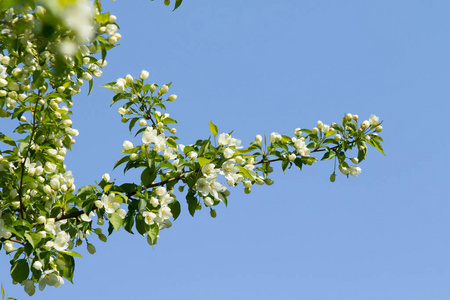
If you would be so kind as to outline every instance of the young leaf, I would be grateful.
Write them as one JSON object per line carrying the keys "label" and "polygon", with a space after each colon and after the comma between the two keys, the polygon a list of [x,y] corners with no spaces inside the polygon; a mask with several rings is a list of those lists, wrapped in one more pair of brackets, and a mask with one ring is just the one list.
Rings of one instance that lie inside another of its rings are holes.
{"label": "young leaf", "polygon": [[29,272],[29,267],[28,263],[26,259],[21,259],[12,263],[11,270],[11,275],[13,280],[20,283],[26,279],[28,278]]}
{"label": "young leaf", "polygon": [[213,133],[213,134],[215,138],[218,133],[218,127],[210,121],[209,124],[209,128],[212,133]]}

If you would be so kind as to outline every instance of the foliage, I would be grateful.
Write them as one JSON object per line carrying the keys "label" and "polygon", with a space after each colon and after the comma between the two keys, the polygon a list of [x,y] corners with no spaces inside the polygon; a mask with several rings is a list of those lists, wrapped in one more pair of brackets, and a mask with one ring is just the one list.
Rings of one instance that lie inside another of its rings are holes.
{"label": "foliage", "polygon": [[[270,185],[274,182],[269,177],[275,163],[279,162],[283,171],[295,166],[299,170],[320,160],[333,160],[342,174],[356,176],[362,171],[357,165],[365,159],[369,144],[383,153],[382,139],[377,133],[382,130],[378,117],[374,116],[360,123],[357,115],[346,114],[341,122],[327,125],[319,121],[313,129],[295,129],[293,136],[272,133],[267,137],[258,135],[246,148],[230,133],[220,133],[219,128],[211,121],[209,125],[211,136],[189,145],[179,144],[174,125],[178,123],[166,112],[166,106],[177,100],[177,95],[168,95],[171,83],[160,86],[148,82],[149,73],[143,70],[137,79],[129,75],[103,86],[115,92],[110,105],[120,105],[118,111],[130,131],[141,137],[142,143],[134,146],[129,140],[123,143],[123,156],[114,164],[127,172],[132,169],[141,169],[140,183],[116,183],[106,173],[97,184],[76,188],[72,174],[64,164],[65,155],[75,141],[78,131],[72,127],[71,109],[82,84],[87,83],[91,92],[94,77],[101,77],[107,54],[121,38],[115,16],[101,11],[101,3],[95,0],[92,11],[87,1],[38,1],[3,1],[0,6],[0,117],[9,118],[18,125],[14,130],[21,138],[14,139],[0,132],[0,140],[3,145],[0,151],[0,246],[11,258],[11,277],[15,283],[20,283],[28,294],[34,295],[36,283],[42,291],[46,285],[59,287],[67,280],[71,282],[74,275],[75,257],[82,257],[74,249],[86,243],[88,253],[95,254],[95,246],[87,241],[87,234],[95,233],[102,242],[108,241],[101,226],[106,222],[108,235],[122,228],[130,233],[137,232],[147,238],[148,243],[154,247],[161,230],[171,227],[182,211],[174,190],[185,193],[189,213],[193,216],[202,206],[209,207],[212,218],[216,216],[214,207],[222,203],[227,204],[230,193],[228,187],[243,186],[246,193],[250,193],[254,185]],[[357,149],[357,157],[347,158],[347,152]],[[97,215],[97,226],[90,218]],[[177,0],[175,10],[183,1]],[[335,181],[336,171],[329,179]]]}

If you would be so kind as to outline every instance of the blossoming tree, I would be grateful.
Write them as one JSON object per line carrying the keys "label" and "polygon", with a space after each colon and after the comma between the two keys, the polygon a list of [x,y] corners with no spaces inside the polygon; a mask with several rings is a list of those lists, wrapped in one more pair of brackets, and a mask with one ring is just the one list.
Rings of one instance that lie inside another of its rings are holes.
{"label": "blossoming tree", "polygon": [[[313,129],[296,128],[290,136],[273,133],[267,136],[258,136],[245,147],[230,133],[221,133],[215,124],[208,123],[212,135],[189,145],[178,144],[177,130],[172,126],[177,123],[166,111],[166,105],[177,100],[177,95],[169,95],[170,84],[158,85],[148,81],[149,73],[143,69],[138,78],[127,75],[103,86],[113,92],[111,105],[120,105],[118,111],[130,131],[141,137],[142,142],[136,145],[129,141],[123,141],[123,157],[115,163],[114,168],[121,167],[126,172],[132,169],[141,170],[140,182],[114,182],[107,173],[95,184],[76,188],[72,174],[63,163],[79,132],[72,127],[71,109],[82,84],[88,84],[90,93],[95,77],[100,77],[106,64],[106,55],[121,38],[115,16],[101,11],[101,1],[63,1],[33,0],[12,1],[4,0],[0,5],[0,118],[8,118],[17,125],[14,131],[21,137],[15,140],[0,131],[0,249],[10,256],[12,281],[22,285],[29,295],[34,295],[36,284],[42,291],[47,285],[59,287],[67,280],[72,281],[76,257],[81,257],[75,250],[84,244],[92,255],[95,251],[94,245],[87,242],[86,235],[94,232],[102,242],[108,241],[104,231],[111,234],[123,227],[128,232],[136,231],[147,239],[148,243],[154,247],[161,230],[171,227],[181,212],[181,207],[174,190],[185,196],[189,213],[193,216],[202,206],[209,207],[212,218],[216,215],[214,207],[222,203],[226,205],[230,196],[229,187],[243,186],[245,193],[250,193],[254,185],[270,185],[274,182],[269,177],[274,165],[280,165],[283,171],[294,166],[301,170],[304,165],[311,165],[320,160],[335,160],[335,167],[344,175],[357,177],[361,170],[358,164],[365,160],[369,144],[382,152],[381,123],[375,115],[359,123],[358,115],[346,114],[341,121],[327,125],[319,121]],[[357,157],[347,157],[348,150],[357,150]],[[336,175],[334,171],[329,180],[334,182]],[[174,7],[178,8],[182,1],[177,0]],[[92,219],[96,215],[96,225]]]}

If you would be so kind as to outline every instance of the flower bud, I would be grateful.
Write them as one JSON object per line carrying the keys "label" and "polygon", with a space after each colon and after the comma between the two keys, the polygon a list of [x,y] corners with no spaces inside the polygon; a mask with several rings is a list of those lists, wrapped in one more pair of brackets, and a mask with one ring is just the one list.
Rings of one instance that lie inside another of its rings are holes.
{"label": "flower bud", "polygon": [[132,84],[134,80],[133,81],[133,77],[129,74],[127,74],[125,78],[126,83],[130,85]]}
{"label": "flower bud", "polygon": [[176,101],[177,97],[177,95],[173,95],[175,94],[172,95],[168,97],[168,101],[172,101],[170,102]]}
{"label": "flower bud", "polygon": [[17,189],[12,189],[9,194],[11,198],[13,198],[17,197],[18,193]]}
{"label": "flower bud", "polygon": [[355,158],[351,158],[351,160],[354,164],[358,164],[359,161],[358,158],[354,157]]}
{"label": "flower bud", "polygon": [[45,185],[43,189],[46,194],[51,194],[52,192],[52,190],[50,186],[49,185]]}
{"label": "flower bud", "polygon": [[358,114],[357,116],[356,114],[352,116],[352,119],[356,121],[358,120]]}
{"label": "flower bud", "polygon": [[156,89],[156,85],[155,84],[151,84],[150,86],[150,90],[152,94]]}
{"label": "flower bud", "polygon": [[289,161],[294,161],[296,159],[296,155],[293,153],[291,153],[291,155],[290,153],[288,157]]}
{"label": "flower bud", "polygon": [[375,128],[375,132],[381,132],[383,128],[381,125],[379,125]]}
{"label": "flower bud", "polygon": [[87,247],[87,249],[90,254],[94,254],[96,251],[96,249],[94,245],[93,244],[89,244],[88,242]]}
{"label": "flower bud", "polygon": [[320,121],[317,121],[317,127],[318,129],[322,129],[323,125],[322,121],[318,120]]}
{"label": "flower bud", "polygon": [[346,119],[347,121],[351,121],[353,116],[351,115],[353,114],[347,113],[346,115]]}
{"label": "flower bud", "polygon": [[256,135],[255,137],[255,141],[258,142],[260,142],[261,144],[262,140],[262,136],[260,135]]}
{"label": "flower bud", "polygon": [[118,110],[119,114],[124,115],[128,114],[127,113],[127,109],[123,108],[124,107],[119,107]]}
{"label": "flower bud", "polygon": [[215,203],[214,202],[210,197],[206,197],[205,196],[204,201],[205,206],[211,206]]}
{"label": "flower bud", "polygon": [[312,134],[314,135],[317,135],[319,131],[318,128],[314,127],[312,130]]}
{"label": "flower bud", "polygon": [[41,216],[38,217],[37,222],[39,224],[44,224],[46,220],[46,217],[41,215]]}
{"label": "flower bud", "polygon": [[330,177],[330,181],[333,182],[335,182],[336,175],[334,172]]}
{"label": "flower bud", "polygon": [[264,183],[264,178],[260,176],[256,178],[255,179],[256,184],[261,185],[265,184]]}
{"label": "flower bud", "polygon": [[159,94],[162,95],[168,92],[169,88],[167,85],[163,85],[160,89]]}
{"label": "flower bud", "polygon": [[300,128],[296,128],[294,131],[294,133],[298,138],[302,133]]}
{"label": "flower bud", "polygon": [[340,134],[336,134],[334,138],[335,141],[337,141],[341,140],[341,135]]}
{"label": "flower bud", "polygon": [[246,181],[243,182],[245,188],[251,188],[252,184],[251,181],[246,180]]}
{"label": "flower bud", "polygon": [[232,157],[234,153],[234,151],[232,149],[228,148],[227,147],[224,151],[224,157],[228,159]]}
{"label": "flower bud", "polygon": [[134,148],[133,144],[131,144],[133,143],[127,140],[126,139],[123,143],[123,147],[125,150],[129,150]]}
{"label": "flower bud", "polygon": [[87,81],[93,80],[92,79],[92,75],[86,72],[85,71],[82,75],[82,78]]}
{"label": "flower bud", "polygon": [[176,134],[177,130],[176,128],[171,128],[170,131],[172,134]]}
{"label": "flower bud", "polygon": [[267,186],[268,184],[269,186],[273,184],[275,182],[271,179],[267,178],[264,180]]}
{"label": "flower bud", "polygon": [[184,190],[184,186],[179,186],[178,188],[179,192],[183,192]]}
{"label": "flower bud", "polygon": [[98,236],[101,241],[103,242],[107,242],[107,237],[103,234],[101,234]]}
{"label": "flower bud", "polygon": [[191,153],[190,151],[188,155],[190,159],[190,160],[194,160],[196,159],[198,155],[197,152],[191,151]]}
{"label": "flower bud", "polygon": [[39,261],[35,261],[32,266],[33,268],[37,270],[41,270],[42,268],[42,263]]}
{"label": "flower bud", "polygon": [[149,76],[149,72],[145,70],[142,70],[140,74],[141,81],[142,80],[146,80]]}
{"label": "flower bud", "polygon": [[215,210],[213,209],[210,210],[210,215],[212,218],[216,218],[217,214]]}
{"label": "flower bud", "polygon": [[250,194],[251,192],[251,188],[245,188],[244,190],[245,194]]}
{"label": "flower bud", "polygon": [[147,121],[145,119],[141,119],[140,121],[139,119],[139,125],[142,126],[147,126]]}
{"label": "flower bud", "polygon": [[103,174],[102,178],[105,182],[109,182],[110,180],[110,175],[108,173],[104,173],[106,174]]}
{"label": "flower bud", "polygon": [[132,153],[130,156],[130,160],[133,161],[137,160],[138,158],[138,154],[136,153]]}

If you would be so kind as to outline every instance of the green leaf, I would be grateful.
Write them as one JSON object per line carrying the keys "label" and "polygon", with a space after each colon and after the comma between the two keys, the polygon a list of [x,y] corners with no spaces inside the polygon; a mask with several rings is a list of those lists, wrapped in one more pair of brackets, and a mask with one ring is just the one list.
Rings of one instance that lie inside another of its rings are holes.
{"label": "green leaf", "polygon": [[75,262],[73,257],[69,255],[65,255],[63,254],[59,257],[64,261],[63,263],[64,267],[62,269],[62,276],[69,280],[73,285],[73,278],[75,267]]}
{"label": "green leaf", "polygon": [[125,156],[123,157],[117,161],[113,169],[114,169],[118,166],[130,160],[130,157],[129,156]]}
{"label": "green leaf", "polygon": [[108,83],[100,86],[107,89],[113,90],[113,88],[116,83],[117,82],[112,82]]}
{"label": "green leaf", "polygon": [[181,206],[179,202],[177,201],[175,201],[170,204],[169,205],[170,208],[174,219],[175,220],[177,219],[181,212]]}
{"label": "green leaf", "polygon": [[301,171],[302,167],[302,159],[298,157],[294,160],[294,163]]}
{"label": "green leaf", "polygon": [[32,246],[33,248],[37,248],[36,247],[41,240],[41,237],[37,234],[32,232],[30,233],[25,233],[24,235],[27,240]]}
{"label": "green leaf", "polygon": [[137,214],[135,219],[136,223],[136,230],[142,235],[146,234],[149,229],[149,225],[146,224],[144,218],[141,214]]}
{"label": "green leaf", "polygon": [[4,143],[15,147],[16,145],[15,141],[11,138],[7,136],[0,132],[0,141],[4,142]]}
{"label": "green leaf", "polygon": [[78,189],[77,193],[77,197],[81,199],[86,199],[87,197],[88,196],[94,194],[94,190],[93,186],[89,185],[85,186],[84,186],[79,189]]}
{"label": "green leaf", "polygon": [[129,125],[129,131],[131,132],[136,123],[139,119],[137,116],[136,118],[132,118]]}
{"label": "green leaf", "polygon": [[214,136],[215,137],[217,136],[218,132],[218,127],[210,121],[209,124],[209,128],[212,133]]}
{"label": "green leaf", "polygon": [[2,284],[1,284],[2,298],[6,297],[5,296],[5,292]]}
{"label": "green leaf", "polygon": [[177,124],[176,120],[175,120],[171,118],[166,118],[162,121],[164,125],[171,124],[171,123],[175,123]]}
{"label": "green leaf", "polygon": [[318,160],[314,157],[310,156],[311,157],[302,157],[302,160],[304,164],[312,165],[313,163],[317,161]]}
{"label": "green leaf", "polygon": [[155,223],[150,226],[150,230],[148,232],[148,239],[150,239],[150,243],[151,245],[155,245],[157,241],[157,237],[159,233],[159,228],[158,224]]}
{"label": "green leaf", "polygon": [[196,197],[194,197],[195,194],[188,193],[186,197],[186,201],[187,199],[189,214],[190,212],[191,216],[194,216],[196,209],[198,205],[198,202]]}
{"label": "green leaf", "polygon": [[74,251],[70,250],[67,250],[63,251],[59,251],[59,252],[70,256],[83,258],[82,255]]}
{"label": "green leaf", "polygon": [[198,161],[200,165],[200,167],[204,167],[203,166],[210,163],[210,160],[207,159],[203,157],[198,157]]}
{"label": "green leaf", "polygon": [[326,152],[322,158],[321,160],[328,160],[333,158],[337,155],[336,154],[335,152],[331,150],[331,151]]}
{"label": "green leaf", "polygon": [[27,279],[29,274],[29,267],[28,263],[26,259],[21,259],[12,263],[11,270],[11,276],[13,280],[20,283]]}
{"label": "green leaf", "polygon": [[175,149],[177,149],[177,145],[176,141],[172,138],[169,137],[166,142],[168,146],[169,145],[171,147]]}
{"label": "green leaf", "polygon": [[373,146],[384,155],[385,155],[385,154],[381,145],[380,142],[375,139],[371,139],[369,140],[369,144],[371,144]]}
{"label": "green leaf", "polygon": [[90,94],[93,88],[93,80],[92,78],[89,82],[89,87],[88,96]]}
{"label": "green leaf", "polygon": [[175,6],[174,10],[175,10],[181,5],[183,0],[176,0]]}
{"label": "green leaf", "polygon": [[251,179],[253,181],[256,179],[250,174],[248,170],[241,166],[237,165],[237,166],[242,174],[244,175],[244,177]]}
{"label": "green leaf", "polygon": [[120,214],[113,212],[115,213],[108,214],[108,218],[110,222],[113,226],[116,231],[118,231],[122,225],[123,225],[124,221],[119,215]]}
{"label": "green leaf", "polygon": [[155,179],[157,175],[156,172],[152,171],[150,168],[146,168],[142,173],[141,176],[141,180],[144,186],[150,185]]}

